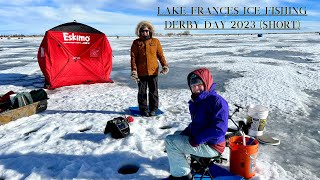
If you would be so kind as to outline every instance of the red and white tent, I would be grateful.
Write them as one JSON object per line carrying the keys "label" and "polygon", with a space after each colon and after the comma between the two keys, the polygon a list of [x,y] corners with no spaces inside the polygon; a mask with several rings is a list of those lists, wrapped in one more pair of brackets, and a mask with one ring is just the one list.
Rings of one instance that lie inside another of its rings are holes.
{"label": "red and white tent", "polygon": [[45,77],[46,86],[51,89],[69,85],[97,83],[114,82],[109,78],[112,70],[112,50],[108,40],[105,34],[87,25],[75,22],[68,23],[62,24],[51,29],[46,32],[38,51],[38,62],[41,70]]}

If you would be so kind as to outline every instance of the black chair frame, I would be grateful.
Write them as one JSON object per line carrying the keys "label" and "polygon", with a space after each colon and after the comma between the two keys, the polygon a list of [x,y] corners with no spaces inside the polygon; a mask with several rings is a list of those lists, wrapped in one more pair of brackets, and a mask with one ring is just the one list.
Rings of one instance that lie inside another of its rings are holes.
{"label": "black chair frame", "polygon": [[227,161],[227,159],[223,158],[222,155],[217,156],[209,158],[201,157],[193,155],[191,155],[191,162],[190,166],[194,173],[193,172],[193,176],[196,174],[201,174],[201,176],[200,180],[205,176],[205,175],[210,177],[212,180],[214,179],[209,170],[209,167],[215,163],[220,163],[220,165],[223,161]]}

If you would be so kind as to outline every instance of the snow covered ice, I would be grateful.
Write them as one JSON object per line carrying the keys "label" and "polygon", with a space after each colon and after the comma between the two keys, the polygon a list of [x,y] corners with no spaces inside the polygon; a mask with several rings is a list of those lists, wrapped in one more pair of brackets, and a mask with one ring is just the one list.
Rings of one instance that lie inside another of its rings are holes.
{"label": "snow covered ice", "polygon": [[[212,72],[217,86],[216,90],[230,103],[230,114],[235,108],[234,103],[244,106],[259,104],[270,108],[265,132],[280,139],[282,144],[275,146],[259,145],[256,174],[252,180],[320,179],[320,135],[319,131],[320,109],[320,36],[316,34],[265,34],[262,38],[252,35],[236,35],[177,37],[160,37],[166,58],[170,68],[169,75],[159,77],[160,109],[166,113],[155,117],[134,117],[135,121],[130,124],[131,135],[123,139],[114,139],[103,133],[107,121],[127,113],[128,106],[137,106],[137,86],[130,78],[130,46],[135,37],[109,37],[114,57],[111,77],[115,83],[70,86],[48,91],[48,109],[42,113],[23,118],[0,126],[0,178],[5,179],[159,179],[169,176],[169,167],[167,157],[164,151],[164,137],[186,127],[190,121],[187,102],[191,96],[186,81],[187,74],[198,67],[208,67]],[[17,92],[34,90],[42,87],[44,79],[37,62],[36,55],[42,38],[13,39],[0,39],[0,95],[12,90]],[[118,169],[125,165],[136,165],[139,169],[137,173],[125,175],[118,173]],[[242,111],[234,116],[235,121],[246,119],[246,112]],[[229,149],[227,148],[222,156],[229,158]],[[228,169],[229,161],[222,166]]]}

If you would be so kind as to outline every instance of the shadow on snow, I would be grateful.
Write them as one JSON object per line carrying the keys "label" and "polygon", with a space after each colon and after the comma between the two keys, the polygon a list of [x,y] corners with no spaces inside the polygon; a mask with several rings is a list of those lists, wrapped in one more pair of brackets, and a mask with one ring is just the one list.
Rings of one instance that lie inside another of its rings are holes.
{"label": "shadow on snow", "polygon": [[[129,151],[119,151],[101,155],[77,155],[41,153],[37,153],[33,152],[25,154],[18,153],[6,154],[0,155],[0,161],[3,168],[13,170],[22,174],[21,179],[25,179],[33,173],[35,173],[43,178],[71,179],[75,178],[80,179],[108,179],[112,178],[129,179],[133,179],[138,176],[141,179],[155,179],[155,177],[145,174],[140,170],[144,167],[152,167],[153,169],[169,171],[166,169],[162,169],[163,164],[168,164],[166,156],[155,159],[146,158]],[[121,166],[132,164],[141,168],[138,173],[125,175],[118,174],[118,170]],[[1,178],[7,179],[11,177],[3,177],[3,174]]]}
{"label": "shadow on snow", "polygon": [[8,73],[6,74],[0,74],[0,85],[12,85],[25,87],[38,88],[42,88],[44,84],[44,77],[38,74],[34,74],[30,75],[15,73]]}
{"label": "shadow on snow", "polygon": [[[194,70],[199,68],[195,66],[199,64],[198,62],[192,63],[194,62],[180,62],[176,63],[170,63],[170,71],[167,75],[163,75],[159,74],[158,79],[159,89],[189,89],[187,82],[187,75]],[[209,68],[213,76],[215,84],[217,83],[216,87],[216,91],[220,91],[221,92],[226,91],[224,87],[227,81],[232,80],[230,79],[242,77],[242,74],[236,73],[230,71],[226,71],[215,68]],[[123,66],[113,66],[113,74],[111,78],[115,81],[130,87],[131,88],[137,88],[137,84],[130,78],[130,68],[129,66],[125,68]],[[204,67],[206,66],[201,66]]]}

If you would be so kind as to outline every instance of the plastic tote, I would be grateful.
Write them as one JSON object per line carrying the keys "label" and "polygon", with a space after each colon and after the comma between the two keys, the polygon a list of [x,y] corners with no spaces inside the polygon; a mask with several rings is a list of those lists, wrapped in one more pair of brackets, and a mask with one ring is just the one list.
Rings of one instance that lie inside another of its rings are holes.
{"label": "plastic tote", "polygon": [[259,143],[256,139],[252,138],[246,137],[246,144],[248,144],[244,146],[242,136],[234,136],[230,138],[229,138],[230,158],[229,156],[230,162],[230,172],[242,176],[247,179],[252,177],[255,175],[256,169],[256,160],[258,152],[258,147]]}
{"label": "plastic tote", "polygon": [[254,106],[249,106],[248,111],[247,121],[248,131],[248,135],[253,136],[262,136],[267,122],[267,118],[269,110],[267,107],[259,105],[252,105]]}

